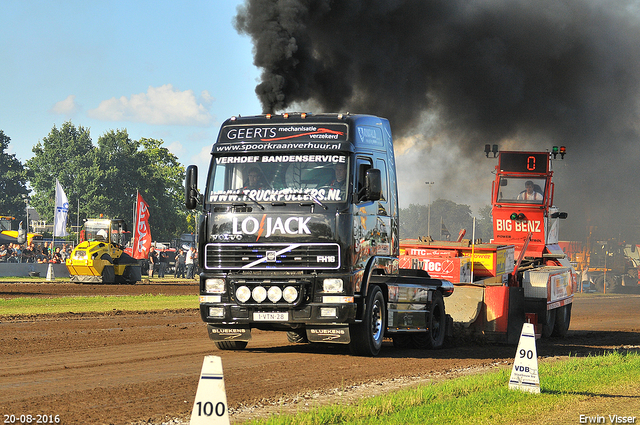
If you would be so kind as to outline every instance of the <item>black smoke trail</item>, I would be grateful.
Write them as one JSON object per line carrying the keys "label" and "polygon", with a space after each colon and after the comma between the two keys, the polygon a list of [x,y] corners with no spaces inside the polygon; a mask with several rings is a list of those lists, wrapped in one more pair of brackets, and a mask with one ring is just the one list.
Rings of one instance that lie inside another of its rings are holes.
{"label": "black smoke trail", "polygon": [[313,111],[371,113],[389,118],[396,137],[424,131],[425,115],[431,117],[429,132],[453,143],[466,155],[477,155],[485,143],[496,143],[517,149],[521,141],[545,150],[554,145],[566,145],[572,162],[562,189],[555,191],[558,203],[568,205],[576,226],[574,238],[582,238],[584,225],[595,224],[611,232],[638,227],[640,221],[636,210],[640,193],[637,168],[640,155],[638,132],[638,102],[640,91],[640,6],[636,1],[544,0],[333,0],[249,0],[239,9],[235,24],[239,32],[250,35],[254,43],[254,63],[263,73],[256,91],[265,112],[278,112],[289,108],[314,106]]}

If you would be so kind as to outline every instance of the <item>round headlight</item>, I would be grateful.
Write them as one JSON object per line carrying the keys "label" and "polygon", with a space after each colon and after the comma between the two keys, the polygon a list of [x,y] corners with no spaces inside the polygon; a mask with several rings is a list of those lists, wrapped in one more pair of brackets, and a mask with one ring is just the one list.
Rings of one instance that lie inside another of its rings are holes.
{"label": "round headlight", "polygon": [[254,288],[252,292],[252,296],[255,301],[259,303],[263,302],[266,298],[267,296],[267,292],[265,288],[261,286],[258,286]]}
{"label": "round headlight", "polygon": [[268,293],[268,297],[271,302],[275,303],[279,301],[282,297],[282,290],[279,288],[281,287],[273,286],[269,288]]}
{"label": "round headlight", "polygon": [[246,286],[242,286],[236,289],[236,298],[239,302],[244,303],[250,299],[251,293],[250,289]]}
{"label": "round headlight", "polygon": [[295,287],[290,286],[288,286],[284,289],[283,293],[283,297],[288,303],[292,303],[296,300],[298,296],[298,292]]}

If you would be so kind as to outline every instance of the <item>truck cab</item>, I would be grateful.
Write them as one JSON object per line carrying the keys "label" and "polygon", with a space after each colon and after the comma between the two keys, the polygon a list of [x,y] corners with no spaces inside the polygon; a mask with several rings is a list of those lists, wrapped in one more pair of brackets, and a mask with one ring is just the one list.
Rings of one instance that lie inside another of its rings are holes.
{"label": "truck cab", "polygon": [[504,151],[499,153],[499,159],[492,188],[492,210],[494,239],[497,243],[514,244],[516,258],[524,249],[528,257],[541,257],[546,246],[558,244],[558,234],[559,220],[567,217],[567,213],[560,213],[553,204],[554,186],[552,180],[553,172],[550,168],[550,152],[516,152]]}
{"label": "truck cab", "polygon": [[[389,332],[387,310],[393,315],[399,299],[398,288],[405,283],[395,280],[400,274],[398,263],[398,208],[394,153],[389,122],[384,119],[366,115],[299,113],[230,118],[222,126],[214,146],[204,194],[198,194],[196,166],[187,167],[186,206],[192,209],[201,206],[198,233],[199,266],[203,271],[200,277],[200,310],[203,321],[207,323],[210,337],[220,349],[240,349],[246,346],[254,329],[287,331],[290,341],[349,343],[356,354],[375,355],[379,352],[383,336]],[[430,293],[452,287],[438,280],[414,276],[405,278],[412,283],[411,294],[423,308],[415,322],[424,325]]]}

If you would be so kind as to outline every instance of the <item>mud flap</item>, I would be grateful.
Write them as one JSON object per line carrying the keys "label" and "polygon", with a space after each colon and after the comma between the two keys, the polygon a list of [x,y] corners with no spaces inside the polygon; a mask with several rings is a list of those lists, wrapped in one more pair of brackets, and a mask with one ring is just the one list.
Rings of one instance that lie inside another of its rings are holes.
{"label": "mud flap", "polygon": [[509,290],[508,325],[507,330],[507,344],[517,344],[519,341],[522,328],[526,318],[525,311],[524,292],[524,288],[516,287],[510,287]]}
{"label": "mud flap", "polygon": [[210,340],[219,342],[226,341],[250,341],[252,337],[250,328],[221,328],[210,325],[208,325],[207,328]]}
{"label": "mud flap", "polygon": [[453,294],[445,300],[446,313],[452,316],[454,322],[467,328],[476,322],[482,309],[484,301],[484,287],[480,286],[466,285],[456,285]]}
{"label": "mud flap", "polygon": [[333,327],[307,327],[306,332],[308,341],[311,342],[337,343],[344,344],[348,344],[351,340],[348,326],[340,327],[331,326]]}

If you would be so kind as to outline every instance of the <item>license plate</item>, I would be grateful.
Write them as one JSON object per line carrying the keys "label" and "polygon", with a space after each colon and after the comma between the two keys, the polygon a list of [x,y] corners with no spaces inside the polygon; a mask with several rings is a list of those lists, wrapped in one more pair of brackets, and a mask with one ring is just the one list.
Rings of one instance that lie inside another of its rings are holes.
{"label": "license plate", "polygon": [[253,312],[253,320],[258,321],[288,321],[288,312]]}

